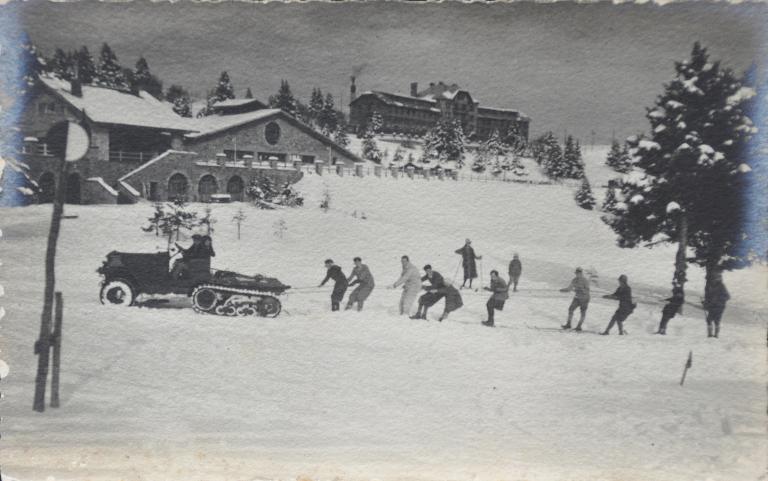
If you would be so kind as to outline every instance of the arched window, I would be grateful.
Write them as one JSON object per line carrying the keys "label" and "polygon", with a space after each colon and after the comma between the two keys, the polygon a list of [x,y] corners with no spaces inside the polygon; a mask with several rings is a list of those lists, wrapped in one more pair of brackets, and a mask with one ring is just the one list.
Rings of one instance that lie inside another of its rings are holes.
{"label": "arched window", "polygon": [[202,202],[209,202],[211,194],[216,194],[218,189],[217,186],[217,181],[213,175],[207,174],[202,177],[199,182],[198,191],[198,200]]}
{"label": "arched window", "polygon": [[239,176],[235,175],[228,180],[227,187],[227,192],[230,196],[233,201],[243,201],[244,183],[243,179]]}
{"label": "arched window", "polygon": [[266,125],[265,130],[265,139],[269,145],[273,145],[277,144],[280,138],[280,127],[276,122],[271,122]]}
{"label": "arched window", "polygon": [[178,198],[186,199],[188,192],[188,181],[186,177],[182,174],[176,173],[169,179],[168,188],[168,200],[174,200]]}

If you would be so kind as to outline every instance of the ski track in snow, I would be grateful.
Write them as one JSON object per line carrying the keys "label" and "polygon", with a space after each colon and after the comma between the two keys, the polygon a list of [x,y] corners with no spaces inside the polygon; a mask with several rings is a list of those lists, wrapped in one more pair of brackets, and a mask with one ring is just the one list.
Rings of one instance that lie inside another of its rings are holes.
{"label": "ski track in snow", "polygon": [[[4,381],[2,472],[21,480],[272,480],[276,479],[483,480],[743,480],[760,478],[765,468],[765,306],[757,294],[766,286],[763,266],[724,275],[734,299],[726,311],[720,341],[706,339],[703,312],[690,306],[670,323],[667,337],[653,336],[671,279],[675,247],[621,250],[596,211],[579,210],[572,198],[575,186],[307,176],[298,186],[307,198],[304,209],[263,211],[247,206],[240,242],[231,219],[239,205],[213,205],[215,256],[212,267],[275,276],[298,289],[282,297],[285,312],[275,319],[217,317],[195,314],[184,297],[125,309],[102,307],[98,301],[99,278],[95,271],[110,250],[149,252],[164,248],[166,240],[141,232],[152,206],[67,206],[60,240],[57,273],[65,304],[61,408],[40,414],[31,410],[36,359],[31,350],[38,333],[43,281],[43,261],[50,206],[4,209],[1,282],[6,289],[1,345],[12,372]],[[505,274],[513,251],[521,254],[523,278],[491,329],[481,326],[488,293],[462,290],[465,307],[438,324],[442,301],[431,309],[428,322],[396,316],[400,290],[386,289],[400,274],[399,256],[407,253],[419,268],[428,262],[448,278],[454,278],[464,237],[470,237],[482,261],[485,285],[491,268]],[[585,327],[594,333],[604,328],[617,303],[599,296],[614,289],[618,275],[626,272],[640,304],[626,323],[628,337],[558,332],[571,297],[556,290],[568,284],[575,266],[594,267],[598,275]],[[330,288],[315,289],[325,273],[322,260],[331,256],[348,275],[357,254],[371,267],[377,286],[362,312],[329,313]],[[595,192],[611,174],[602,167],[600,155],[584,151]],[[703,273],[691,267],[688,299],[695,303],[703,286]],[[694,363],[682,388],[679,381],[689,349]],[[331,210],[324,214],[318,207],[324,189],[331,191]],[[282,218],[288,227],[283,240],[274,236],[272,224]]]}

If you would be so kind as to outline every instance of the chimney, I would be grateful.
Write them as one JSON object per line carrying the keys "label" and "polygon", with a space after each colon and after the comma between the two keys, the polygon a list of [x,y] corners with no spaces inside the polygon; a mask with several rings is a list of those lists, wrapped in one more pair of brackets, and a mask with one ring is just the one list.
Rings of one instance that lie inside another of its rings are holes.
{"label": "chimney", "polygon": [[351,82],[350,89],[350,103],[355,100],[356,96],[355,76],[351,76],[350,78]]}
{"label": "chimney", "polygon": [[413,97],[417,97],[418,95],[418,83],[416,82],[411,82],[410,87],[410,95]]}

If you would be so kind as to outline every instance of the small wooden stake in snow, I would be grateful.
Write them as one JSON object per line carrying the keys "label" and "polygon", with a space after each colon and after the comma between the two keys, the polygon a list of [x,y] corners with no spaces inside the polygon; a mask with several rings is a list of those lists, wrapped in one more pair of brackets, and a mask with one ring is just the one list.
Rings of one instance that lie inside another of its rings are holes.
{"label": "small wooden stake in snow", "polygon": [[683,386],[686,376],[687,372],[692,366],[692,351],[689,351],[689,355],[686,362],[680,383],[681,386]]}

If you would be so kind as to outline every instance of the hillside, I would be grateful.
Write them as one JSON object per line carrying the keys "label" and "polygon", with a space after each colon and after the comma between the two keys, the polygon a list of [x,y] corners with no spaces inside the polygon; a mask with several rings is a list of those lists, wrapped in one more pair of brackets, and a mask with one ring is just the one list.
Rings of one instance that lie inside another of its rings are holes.
{"label": "hillside", "polygon": [[[401,480],[754,480],[763,475],[765,464],[765,305],[760,294],[767,278],[764,266],[724,275],[734,299],[726,310],[721,340],[706,339],[703,311],[687,305],[683,316],[672,320],[667,337],[653,336],[670,282],[674,247],[622,250],[596,212],[578,209],[568,186],[309,175],[297,187],[307,196],[304,209],[264,211],[243,205],[247,216],[239,242],[231,219],[240,205],[213,205],[215,268],[273,275],[296,288],[282,298],[285,311],[276,319],[219,317],[194,314],[185,298],[121,309],[99,305],[97,268],[109,251],[151,252],[166,245],[163,239],[139,230],[153,210],[149,204],[130,206],[67,206],[59,250],[57,280],[65,298],[62,407],[39,414],[31,410],[36,360],[31,350],[38,333],[49,206],[4,209],[1,282],[5,288],[2,351],[12,370],[3,383],[3,447],[0,456],[4,477],[22,480],[274,480],[278,479]],[[468,236],[482,258],[483,281],[492,268],[504,273],[514,251],[521,255],[524,278],[492,329],[481,326],[487,295],[462,290],[465,306],[442,323],[435,322],[443,302],[433,308],[428,322],[397,317],[398,291],[386,289],[400,274],[399,256],[407,253],[418,267],[429,263],[450,279],[458,268],[457,250]],[[353,256],[362,256],[378,282],[364,312],[329,313],[329,289],[315,289],[325,274],[323,259],[334,258],[348,274]],[[571,297],[556,291],[567,284],[577,264],[597,274],[584,334],[559,332]],[[628,336],[598,336],[617,304],[599,296],[614,289],[619,274],[627,274],[640,305],[627,323]],[[703,287],[702,271],[693,268],[687,297],[695,303]],[[689,350],[694,363],[683,388],[678,382]],[[317,207],[327,191],[332,207],[326,214]],[[609,175],[598,165],[588,165],[589,176]],[[279,219],[288,226],[282,239],[274,234]]]}

